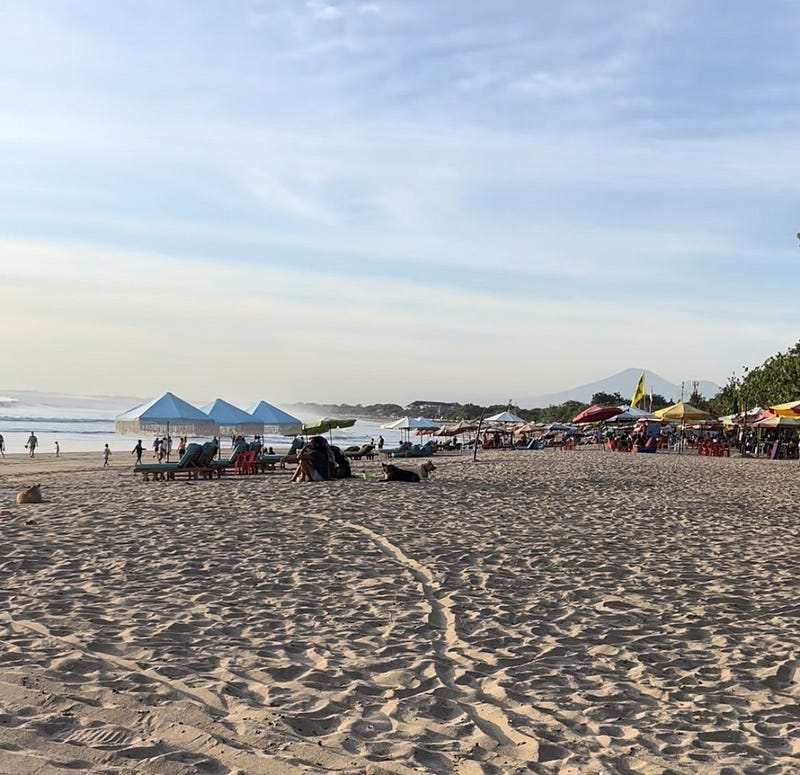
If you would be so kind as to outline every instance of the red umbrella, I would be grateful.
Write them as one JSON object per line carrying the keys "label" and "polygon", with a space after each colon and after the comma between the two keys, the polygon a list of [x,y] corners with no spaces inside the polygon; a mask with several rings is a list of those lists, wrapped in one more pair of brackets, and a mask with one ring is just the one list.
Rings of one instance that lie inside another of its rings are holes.
{"label": "red umbrella", "polygon": [[604,406],[598,405],[593,405],[584,410],[574,417],[572,421],[573,424],[579,424],[600,422],[620,414],[623,410],[617,407]]}

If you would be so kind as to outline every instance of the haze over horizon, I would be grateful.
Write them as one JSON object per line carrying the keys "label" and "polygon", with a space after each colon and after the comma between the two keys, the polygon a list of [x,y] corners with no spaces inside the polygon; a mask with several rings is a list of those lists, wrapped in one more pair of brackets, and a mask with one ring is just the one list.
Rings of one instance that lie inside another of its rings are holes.
{"label": "haze over horizon", "polygon": [[5,383],[15,389],[83,394],[221,396],[237,404],[257,394],[274,403],[324,400],[358,403],[433,397],[493,404],[512,397],[556,393],[643,362],[669,379],[696,378],[720,383],[795,343],[800,320],[791,282],[775,282],[768,271],[797,259],[798,63],[799,6],[784,0],[766,5],[621,1],[604,5],[575,0],[548,7],[504,0],[491,4],[378,0],[178,0],[169,4],[43,0],[0,8],[0,275]]}

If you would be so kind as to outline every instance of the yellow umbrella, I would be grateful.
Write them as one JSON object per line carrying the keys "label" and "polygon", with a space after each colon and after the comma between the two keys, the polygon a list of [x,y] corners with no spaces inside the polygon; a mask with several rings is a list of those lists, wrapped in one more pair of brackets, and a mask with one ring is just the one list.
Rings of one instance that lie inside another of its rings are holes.
{"label": "yellow umbrella", "polygon": [[710,417],[710,413],[692,406],[684,402],[679,402],[671,406],[658,410],[653,413],[656,417],[666,420],[685,422],[691,422],[704,420]]}
{"label": "yellow umbrella", "polygon": [[769,407],[769,410],[778,416],[785,417],[800,417],[800,401],[793,401]]}

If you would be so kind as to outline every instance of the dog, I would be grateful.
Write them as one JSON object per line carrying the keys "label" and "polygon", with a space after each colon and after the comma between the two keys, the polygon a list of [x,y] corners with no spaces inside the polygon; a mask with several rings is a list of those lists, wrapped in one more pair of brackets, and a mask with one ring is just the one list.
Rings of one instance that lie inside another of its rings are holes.
{"label": "dog", "polygon": [[43,501],[40,485],[35,485],[21,492],[16,495],[16,503],[21,504],[42,503]]}
{"label": "dog", "polygon": [[415,471],[419,476],[421,480],[428,480],[431,474],[436,470],[436,466],[434,465],[432,461],[428,460],[416,467]]}
{"label": "dog", "polygon": [[431,461],[427,461],[412,470],[407,469],[388,463],[382,463],[384,477],[384,481],[394,481],[419,482],[424,479],[428,479],[430,474],[435,470],[435,466]]}

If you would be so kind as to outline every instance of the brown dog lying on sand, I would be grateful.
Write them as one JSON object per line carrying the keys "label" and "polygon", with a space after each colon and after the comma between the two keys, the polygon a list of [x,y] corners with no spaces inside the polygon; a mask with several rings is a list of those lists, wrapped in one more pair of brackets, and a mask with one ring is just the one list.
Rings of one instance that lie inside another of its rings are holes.
{"label": "brown dog lying on sand", "polygon": [[426,461],[412,470],[411,470],[387,463],[382,463],[384,477],[384,481],[395,481],[418,482],[424,479],[428,479],[430,474],[437,469],[431,461]]}
{"label": "brown dog lying on sand", "polygon": [[43,503],[40,485],[35,485],[17,494],[16,499],[17,504]]}

